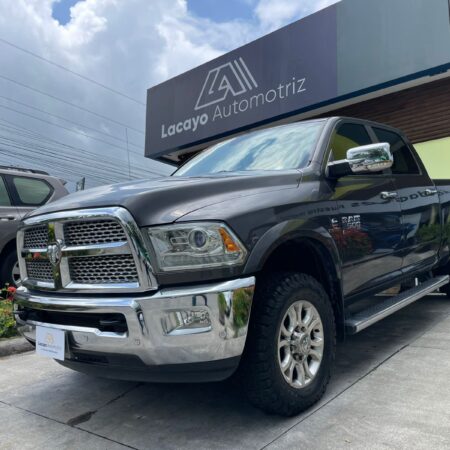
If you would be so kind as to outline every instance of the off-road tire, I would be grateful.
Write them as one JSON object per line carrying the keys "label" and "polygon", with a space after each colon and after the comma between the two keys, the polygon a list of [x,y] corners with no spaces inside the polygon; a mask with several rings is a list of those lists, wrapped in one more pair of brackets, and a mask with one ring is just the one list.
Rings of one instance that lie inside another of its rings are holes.
{"label": "off-road tire", "polygon": [[[336,327],[332,305],[328,296],[321,284],[311,276],[293,272],[283,272],[274,274],[264,279],[260,279],[255,294],[247,341],[240,370],[244,388],[249,400],[252,404],[268,413],[289,416],[297,415],[317,402],[323,395],[330,378],[335,356],[336,342]],[[307,300],[315,307],[320,316],[323,326],[324,349],[321,364],[315,377],[308,385],[299,389],[291,386],[283,377],[278,360],[278,339],[281,322],[290,305],[300,300]]]}
{"label": "off-road tire", "polygon": [[11,286],[15,286],[14,280],[12,278],[12,271],[14,266],[17,262],[17,251],[13,250],[0,259],[0,282],[2,288],[5,284],[9,284]]}

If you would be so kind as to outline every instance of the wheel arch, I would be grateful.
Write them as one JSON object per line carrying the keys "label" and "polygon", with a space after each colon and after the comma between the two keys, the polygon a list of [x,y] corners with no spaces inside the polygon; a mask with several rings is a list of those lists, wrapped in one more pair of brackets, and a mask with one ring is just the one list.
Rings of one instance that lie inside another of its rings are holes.
{"label": "wheel arch", "polygon": [[322,284],[331,300],[335,314],[337,329],[339,337],[344,336],[344,310],[341,270],[342,264],[339,252],[334,241],[328,231],[323,228],[289,231],[291,227],[287,224],[280,224],[267,232],[256,244],[247,262],[245,269],[246,273],[255,273],[257,277],[262,276],[267,272],[285,270],[292,270],[311,275]]}
{"label": "wheel arch", "polygon": [[5,244],[0,252],[0,258],[2,258],[6,255],[10,253],[12,251],[17,249],[16,244],[16,238],[12,238]]}

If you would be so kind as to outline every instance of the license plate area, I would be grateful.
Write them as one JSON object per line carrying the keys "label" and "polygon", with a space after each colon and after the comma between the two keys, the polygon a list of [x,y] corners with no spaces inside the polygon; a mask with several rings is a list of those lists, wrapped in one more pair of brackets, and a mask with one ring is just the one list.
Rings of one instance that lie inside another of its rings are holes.
{"label": "license plate area", "polygon": [[41,326],[36,326],[36,353],[39,355],[59,360],[64,361],[65,347],[65,331],[58,329],[49,327]]}

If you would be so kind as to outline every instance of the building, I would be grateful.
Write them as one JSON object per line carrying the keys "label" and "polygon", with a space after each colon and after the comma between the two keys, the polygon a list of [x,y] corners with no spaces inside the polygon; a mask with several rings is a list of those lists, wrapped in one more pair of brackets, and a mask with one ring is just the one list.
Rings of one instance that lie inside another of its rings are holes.
{"label": "building", "polygon": [[344,115],[380,121],[402,129],[416,146],[432,176],[436,178],[450,178],[450,0],[343,0],[338,3],[261,38],[148,90],[147,113],[146,156],[156,159],[177,162],[219,140],[251,129],[319,116]]}

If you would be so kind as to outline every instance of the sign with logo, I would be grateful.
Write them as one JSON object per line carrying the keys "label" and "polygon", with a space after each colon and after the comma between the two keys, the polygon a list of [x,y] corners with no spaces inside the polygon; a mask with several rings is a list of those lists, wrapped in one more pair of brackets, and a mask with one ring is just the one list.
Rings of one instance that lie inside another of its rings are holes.
{"label": "sign with logo", "polygon": [[40,326],[36,326],[36,353],[40,355],[64,361],[65,341],[65,334],[63,330],[56,329],[45,327]]}
{"label": "sign with logo", "polygon": [[449,0],[395,0],[343,0],[329,7],[226,54],[214,60],[149,89],[147,93],[146,157],[156,158],[183,150],[201,148],[219,139],[242,131],[299,115],[317,108],[424,77],[431,81],[430,77],[450,70],[450,43]]}
{"label": "sign with logo", "polygon": [[186,148],[290,113],[336,96],[337,91],[336,70],[336,8],[332,7],[281,29],[186,73],[148,90],[147,111],[146,156],[154,158],[175,149]]}

